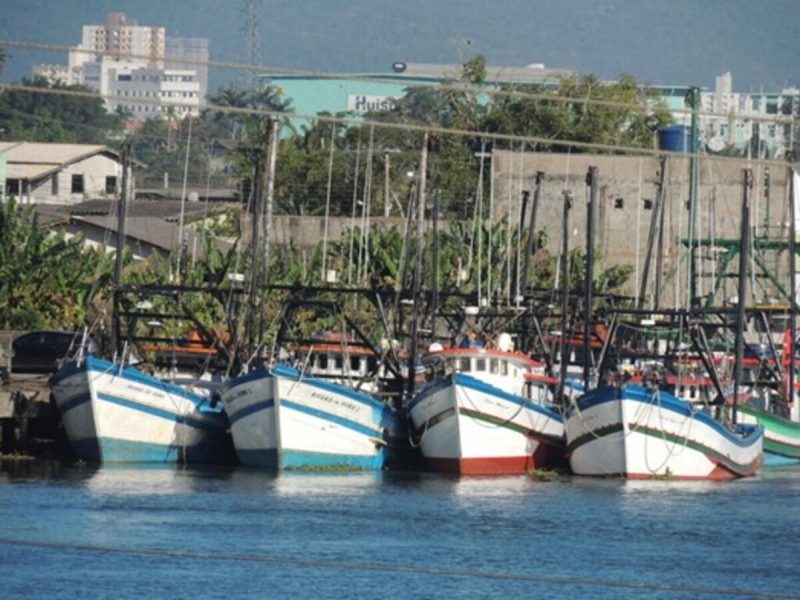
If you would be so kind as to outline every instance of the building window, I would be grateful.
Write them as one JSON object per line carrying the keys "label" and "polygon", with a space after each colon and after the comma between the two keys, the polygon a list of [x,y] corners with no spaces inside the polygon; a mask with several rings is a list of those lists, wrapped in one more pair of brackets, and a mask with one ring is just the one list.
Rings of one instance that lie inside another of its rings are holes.
{"label": "building window", "polygon": [[643,203],[645,211],[646,210],[652,210],[653,206],[653,200],[651,199],[643,199]]}
{"label": "building window", "polygon": [[71,180],[71,194],[84,194],[84,176],[81,174],[73,174]]}
{"label": "building window", "polygon": [[624,207],[624,200],[622,197],[618,197],[614,199],[614,208],[617,209],[623,209]]}
{"label": "building window", "polygon": [[51,195],[56,196],[58,195],[58,174],[54,174],[52,179],[51,182]]}
{"label": "building window", "polygon": [[115,194],[117,190],[117,176],[107,176],[105,180],[105,190],[106,194]]}
{"label": "building window", "polygon": [[20,179],[6,179],[6,196],[9,197],[11,196],[18,197],[20,192]]}

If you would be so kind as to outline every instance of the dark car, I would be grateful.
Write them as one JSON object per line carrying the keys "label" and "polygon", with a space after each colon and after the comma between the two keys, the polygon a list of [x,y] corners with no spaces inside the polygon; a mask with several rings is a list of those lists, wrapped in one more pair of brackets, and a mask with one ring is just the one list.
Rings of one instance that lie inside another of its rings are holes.
{"label": "dark car", "polygon": [[49,331],[34,331],[15,338],[12,344],[11,373],[54,373],[59,369],[64,358],[75,351],[81,343],[83,334],[79,332]]}

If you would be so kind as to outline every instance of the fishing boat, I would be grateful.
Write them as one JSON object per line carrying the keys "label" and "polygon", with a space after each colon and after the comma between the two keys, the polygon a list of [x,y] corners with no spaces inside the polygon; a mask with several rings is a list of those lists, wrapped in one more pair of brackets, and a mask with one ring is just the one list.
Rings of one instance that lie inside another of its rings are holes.
{"label": "fishing boat", "polygon": [[568,410],[566,418],[567,453],[572,471],[577,475],[620,476],[632,479],[670,478],[674,479],[727,480],[756,474],[762,462],[763,428],[741,423],[731,429],[722,424],[708,411],[659,388],[627,383],[620,386],[602,386],[589,391],[574,402]]}
{"label": "fishing boat", "polygon": [[[123,286],[121,282],[130,160],[128,147],[123,152],[123,185],[118,207],[119,222],[113,289],[112,340],[113,356],[111,360],[86,352],[85,342],[50,380],[51,391],[68,439],[80,459],[96,462],[204,462],[223,463],[232,461],[233,453],[225,412],[212,399],[209,375],[212,360],[219,358],[222,344],[197,321],[184,302],[185,296],[202,292],[180,286]],[[186,340],[171,336],[142,335],[142,331],[166,327],[156,316],[177,323],[194,322],[198,329],[208,334],[202,343],[200,337]],[[199,369],[192,373],[177,369],[177,360],[165,372],[157,357],[167,355],[174,357],[186,353],[203,356]],[[157,358],[147,365],[139,357],[144,350]],[[149,299],[160,295],[160,307],[154,306]],[[143,339],[156,344],[150,347],[140,343]]]}
{"label": "fishing boat", "polygon": [[[800,403],[797,396],[797,383],[793,384],[796,392],[790,396],[789,391],[792,387],[789,364],[793,353],[793,345],[788,328],[785,332],[782,348],[783,377],[782,388],[778,390],[768,390],[763,388],[738,407],[739,420],[744,423],[756,424],[764,427],[764,465],[782,465],[800,462]],[[749,362],[749,378],[755,390],[759,390],[758,382],[759,378],[760,362],[752,359]]]}
{"label": "fishing boat", "polygon": [[86,355],[70,361],[51,378],[52,393],[67,436],[77,456],[83,460],[106,463],[132,462],[185,463],[212,463],[229,462],[232,457],[227,418],[219,405],[215,406],[209,397],[159,379],[120,361],[109,361],[93,355]]}
{"label": "fishing boat", "polygon": [[405,437],[401,420],[392,404],[358,388],[376,390],[373,383],[365,383],[369,363],[377,363],[378,356],[359,347],[325,338],[316,348],[313,344],[295,348],[305,360],[294,364],[277,363],[269,367],[263,365],[224,384],[218,392],[229,416],[234,445],[241,464],[274,470],[295,469],[354,469],[379,470],[384,467],[393,450]]}
{"label": "fishing boat", "polygon": [[557,382],[545,374],[542,364],[515,350],[509,334],[500,334],[494,347],[487,347],[470,340],[458,347],[445,348],[436,344],[421,358],[428,380],[411,399],[408,410],[414,429],[413,436],[420,448],[426,464],[431,470],[468,475],[520,474],[560,463],[563,454],[564,440],[564,425],[562,416],[550,400],[549,386]]}

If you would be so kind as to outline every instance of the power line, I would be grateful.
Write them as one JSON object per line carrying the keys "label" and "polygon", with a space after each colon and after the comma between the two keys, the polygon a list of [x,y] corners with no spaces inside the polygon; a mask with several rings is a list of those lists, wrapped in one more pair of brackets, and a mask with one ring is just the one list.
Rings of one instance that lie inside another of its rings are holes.
{"label": "power line", "polygon": [[[568,97],[542,93],[535,93],[514,89],[493,89],[488,87],[438,82],[415,81],[411,87],[430,87],[458,93],[517,98],[557,103],[601,106],[599,107],[635,110],[643,110],[643,105],[633,102],[625,102],[587,97]],[[270,74],[323,79],[338,79],[356,82],[385,83],[397,84],[397,78],[343,73],[325,73],[321,72],[224,61],[206,61],[183,58],[165,57],[164,63],[177,62],[183,64],[237,70],[266,75]],[[62,52],[74,52],[102,56],[119,57],[119,52],[88,49],[65,45],[15,40],[0,40],[0,46]],[[748,115],[697,110],[695,114],[701,117],[779,123],[793,123],[792,117],[779,117],[763,115]],[[663,108],[674,114],[692,115],[694,111],[687,108]],[[130,54],[124,56],[129,59],[152,60],[151,55]],[[656,90],[647,86],[639,86],[644,90]]]}
{"label": "power line", "polygon": [[[311,115],[273,110],[233,107],[204,103],[197,105],[176,101],[169,104],[178,107],[184,106],[226,113],[258,117],[296,119],[312,122],[320,122],[358,127],[372,127],[423,134],[427,132],[434,134],[481,138],[516,143],[543,144],[578,149],[640,155],[686,157],[685,153],[630,146],[597,143],[529,135],[514,135],[412,123],[398,123],[319,114]],[[101,95],[94,92],[60,88],[45,88],[16,84],[0,84],[0,90],[47,94],[63,95],[80,98],[99,98],[122,102],[135,102],[141,104],[156,104],[160,102],[158,98],[139,97],[133,98],[110,95]],[[786,162],[775,160],[738,158],[704,154],[703,159],[725,162],[745,163],[749,165],[761,164],[765,166],[786,167]]]}

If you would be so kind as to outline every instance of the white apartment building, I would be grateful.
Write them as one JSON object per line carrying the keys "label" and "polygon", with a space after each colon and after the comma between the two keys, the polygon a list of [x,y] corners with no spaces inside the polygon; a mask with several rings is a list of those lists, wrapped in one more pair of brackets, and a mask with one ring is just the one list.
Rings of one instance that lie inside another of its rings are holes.
{"label": "white apartment building", "polygon": [[770,93],[760,92],[738,93],[732,91],[732,77],[729,71],[715,78],[715,88],[713,92],[701,92],[701,113],[716,113],[721,116],[704,114],[701,120],[701,135],[711,151],[730,146],[742,151],[749,151],[752,156],[782,158],[791,147],[798,132],[793,131],[792,116],[800,111],[800,89],[790,88]]}
{"label": "white apartment building", "polygon": [[70,50],[67,65],[36,65],[34,74],[67,84],[82,84],[98,92],[103,98],[108,111],[113,112],[119,109],[130,112],[136,120],[168,115],[180,117],[199,114],[199,107],[207,91],[208,69],[208,40],[204,38],[168,38],[164,27],[141,26],[121,12],[109,13],[106,25],[83,25],[80,45]]}
{"label": "white apartment building", "polygon": [[107,102],[112,110],[120,109],[131,113],[136,120],[143,120],[156,116],[174,116],[181,118],[190,115],[197,116],[200,110],[200,85],[195,70],[159,69],[149,67],[133,68],[110,68],[106,78],[109,88],[110,97]]}

